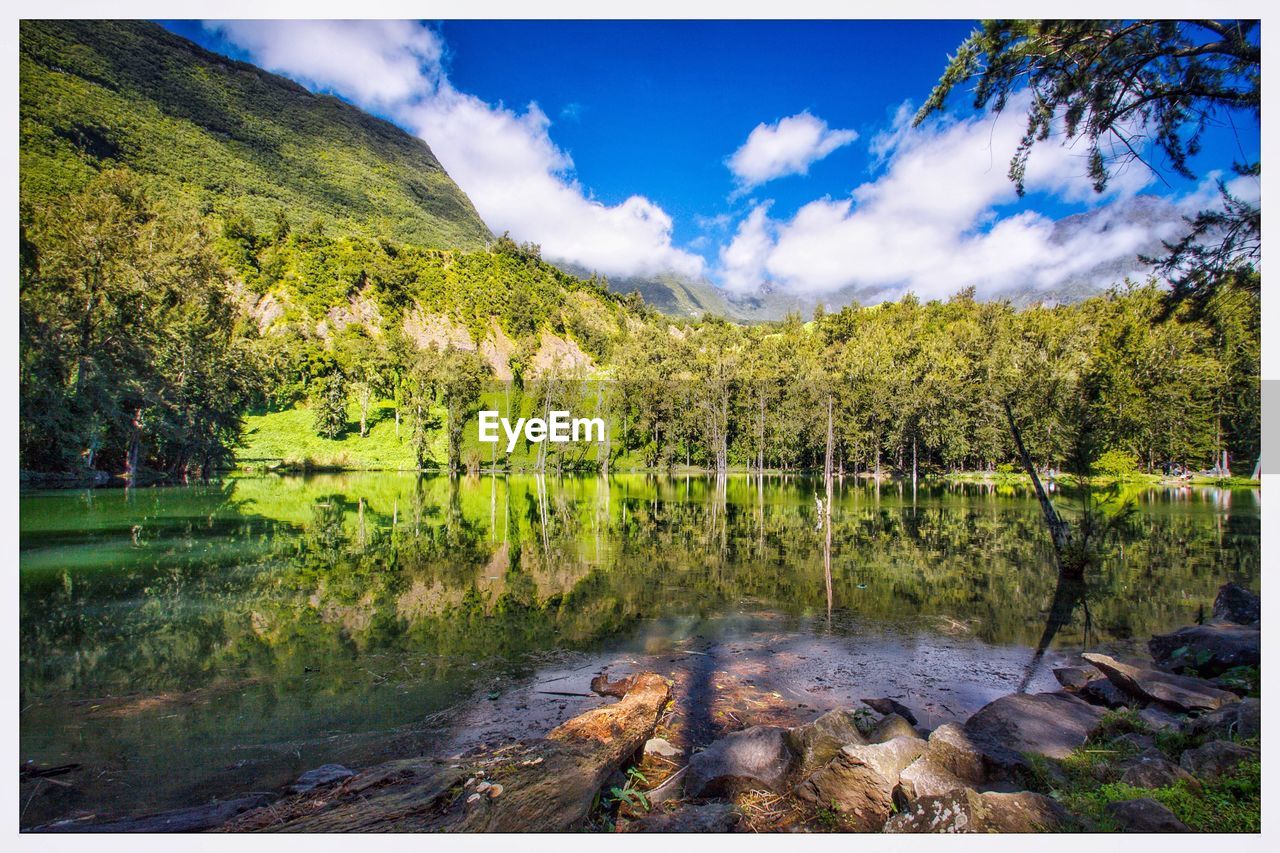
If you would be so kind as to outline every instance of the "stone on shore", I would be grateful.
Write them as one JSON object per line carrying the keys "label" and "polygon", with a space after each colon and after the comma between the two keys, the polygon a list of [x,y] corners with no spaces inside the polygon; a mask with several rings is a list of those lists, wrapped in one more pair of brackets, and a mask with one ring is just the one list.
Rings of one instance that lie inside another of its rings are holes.
{"label": "stone on shore", "polygon": [[1122,663],[1102,654],[1085,653],[1083,657],[1103,672],[1112,683],[1130,696],[1145,702],[1154,702],[1172,711],[1185,712],[1201,710],[1214,710],[1239,699],[1235,694],[1220,689],[1202,679],[1188,677]]}
{"label": "stone on shore", "polygon": [[1244,625],[1255,625],[1259,623],[1261,615],[1260,604],[1260,596],[1234,583],[1229,582],[1220,587],[1214,603],[1213,616],[1215,620]]}
{"label": "stone on shore", "polygon": [[1229,739],[1233,737],[1248,738],[1260,738],[1260,700],[1256,698],[1247,698],[1186,721],[1183,726],[1186,732],[1194,736],[1205,736],[1217,739]]}
{"label": "stone on shore", "polygon": [[1216,740],[1182,753],[1179,763],[1183,769],[1204,781],[1213,781],[1235,769],[1243,761],[1258,757],[1256,750],[1226,740]]}
{"label": "stone on shore", "polygon": [[838,754],[843,746],[851,744],[858,745],[868,743],[856,725],[854,715],[841,710],[833,710],[804,725],[793,728],[787,733],[787,743],[799,759],[798,774],[803,777],[825,764]]}
{"label": "stone on shore", "polygon": [[895,713],[886,716],[880,720],[867,738],[870,743],[883,743],[898,737],[919,738],[919,734],[907,720]]}
{"label": "stone on shore", "polygon": [[778,727],[756,726],[726,736],[715,742],[705,750],[692,756],[684,782],[685,796],[692,798],[731,796],[748,790],[764,790],[780,793],[784,792],[796,758],[787,742],[787,730]]}
{"label": "stone on shore", "polygon": [[1029,753],[1059,759],[1064,758],[1085,742],[1103,715],[1103,711],[1064,692],[1034,694],[1011,694],[995,700],[982,708],[965,723],[964,730],[985,755],[1014,766],[1025,764],[1020,754]]}
{"label": "stone on shore", "polygon": [[880,829],[894,810],[893,793],[902,771],[924,751],[925,741],[912,737],[899,737],[881,744],[847,746],[826,765],[815,772],[795,789],[798,797],[819,807],[828,807],[841,812],[857,831],[874,831]]}
{"label": "stone on shore", "polygon": [[913,726],[918,724],[918,720],[912,711],[904,705],[896,700],[886,697],[880,698],[865,698],[861,701],[869,707],[883,715],[896,714],[900,716]]}
{"label": "stone on shore", "polygon": [[1103,679],[1103,674],[1090,664],[1082,666],[1070,666],[1055,668],[1052,673],[1063,688],[1074,692],[1078,692],[1084,689],[1090,682]]}
{"label": "stone on shore", "polygon": [[1181,767],[1156,754],[1143,754],[1123,761],[1119,766],[1122,770],[1120,781],[1137,788],[1161,788],[1173,785],[1180,781],[1185,782],[1194,789],[1202,787],[1197,779]]}
{"label": "stone on shore", "polygon": [[888,833],[1020,833],[1061,831],[1069,827],[1069,818],[1062,806],[1045,796],[1030,792],[1008,793],[980,793],[963,787],[942,795],[924,797],[886,823],[883,830]]}
{"label": "stone on shore", "polygon": [[1150,798],[1137,799],[1110,803],[1106,810],[1122,832],[1141,833],[1161,833],[1188,832],[1189,828],[1178,819],[1170,810],[1160,803]]}
{"label": "stone on shore", "polygon": [[1258,628],[1226,623],[1187,626],[1168,634],[1154,636],[1147,645],[1153,658],[1162,667],[1179,673],[1193,671],[1199,676],[1212,677],[1219,675],[1236,666],[1257,666],[1260,662],[1260,632]]}

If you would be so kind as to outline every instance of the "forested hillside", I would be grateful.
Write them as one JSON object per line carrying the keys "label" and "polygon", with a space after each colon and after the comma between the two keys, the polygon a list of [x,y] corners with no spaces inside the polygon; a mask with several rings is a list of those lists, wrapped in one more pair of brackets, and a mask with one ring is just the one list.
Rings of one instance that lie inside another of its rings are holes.
{"label": "forested hillside", "polygon": [[153,23],[124,21],[24,21],[20,29],[20,190],[24,206],[41,204],[80,189],[102,168],[125,166],[142,175],[153,195],[206,214],[240,210],[260,228],[268,228],[280,215],[301,226],[316,225],[333,234],[383,237],[432,247],[481,248],[491,237],[472,205],[422,141],[331,96],[312,94],[297,84],[256,67],[211,53]]}
{"label": "forested hillside", "polygon": [[[485,465],[545,469],[693,466],[797,469],[832,464],[845,471],[912,476],[1014,465],[1018,460],[1010,428],[1015,421],[1037,466],[1118,473],[1210,468],[1226,458],[1251,471],[1259,446],[1259,302],[1256,272],[1194,304],[1170,302],[1156,286],[1122,283],[1105,295],[1057,307],[976,301],[968,281],[945,282],[952,299],[805,312],[780,322],[743,326],[713,316],[672,321],[635,296],[617,296],[603,280],[578,278],[543,262],[538,246],[488,236],[467,201],[420,141],[335,99],[315,96],[257,68],[219,58],[148,24],[26,23],[22,29],[21,466],[27,470],[177,477],[206,475],[240,461],[367,467],[473,469]],[[530,416],[558,408],[605,418],[611,433],[603,446],[521,444],[510,457],[477,443],[474,414],[482,406]]]}

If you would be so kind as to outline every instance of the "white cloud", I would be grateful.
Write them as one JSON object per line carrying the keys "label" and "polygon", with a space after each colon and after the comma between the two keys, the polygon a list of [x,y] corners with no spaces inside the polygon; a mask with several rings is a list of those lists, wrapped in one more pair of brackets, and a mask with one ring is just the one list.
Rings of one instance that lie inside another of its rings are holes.
{"label": "white cloud", "polygon": [[1090,215],[1059,223],[1034,211],[1000,216],[1000,208],[1018,200],[1006,171],[1023,129],[1018,120],[1026,106],[1015,98],[1002,118],[945,119],[912,129],[910,107],[899,108],[891,127],[871,140],[870,150],[883,166],[881,175],[856,187],[846,199],[823,198],[806,204],[785,222],[767,219],[764,206],[755,207],[741,225],[732,244],[721,253],[718,274],[727,288],[742,289],[770,281],[793,293],[816,296],[850,288],[889,299],[909,290],[927,298],[944,297],[971,283],[986,297],[1012,289],[1046,291],[1103,266],[1114,280],[1143,271],[1135,255],[1178,228],[1172,205],[1127,219],[1145,200],[1130,201],[1153,177],[1143,168],[1119,172],[1101,197],[1092,190],[1085,155],[1053,143],[1037,146],[1028,164],[1026,183],[1028,193],[1043,193],[1064,201],[1100,206]]}
{"label": "white cloud", "polygon": [[754,207],[740,225],[732,241],[721,249],[719,254],[722,284],[725,288],[734,291],[746,291],[759,284],[764,277],[765,267],[773,242],[770,222],[767,215],[770,204],[764,203]]}
{"label": "white cloud", "polygon": [[752,130],[744,144],[728,159],[727,164],[742,189],[748,189],[780,177],[795,174],[807,174],[810,165],[857,139],[858,135],[854,130],[831,129],[825,121],[805,111],[782,119],[773,124],[762,123]]}
{"label": "white cloud", "polygon": [[516,240],[537,242],[548,259],[575,263],[609,275],[635,275],[671,270],[691,277],[703,273],[702,257],[672,245],[672,219],[659,205],[638,194],[612,206],[597,202],[573,175],[573,159],[550,139],[550,120],[535,103],[522,112],[489,103],[453,88],[441,64],[444,48],[435,32],[413,22],[236,21],[207,24],[268,69],[344,96],[360,106],[379,110],[423,138],[452,177],[470,197],[484,221],[497,234],[508,230]]}
{"label": "white cloud", "polygon": [[313,88],[337,93],[365,107],[390,107],[433,91],[441,79],[442,44],[434,31],[410,21],[259,20],[209,21],[202,24],[250,54],[255,62],[272,71],[282,73]]}

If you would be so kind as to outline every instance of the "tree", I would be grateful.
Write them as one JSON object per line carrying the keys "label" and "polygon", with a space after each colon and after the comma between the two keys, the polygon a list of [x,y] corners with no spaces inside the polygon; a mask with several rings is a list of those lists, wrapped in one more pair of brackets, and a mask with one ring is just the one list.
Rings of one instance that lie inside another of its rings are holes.
{"label": "tree", "polygon": [[59,203],[28,212],[20,271],[20,425],[22,465],[41,470],[70,470],[81,466],[126,472],[135,483],[144,466],[178,477],[206,475],[229,458],[251,390],[259,381],[233,302],[204,224],[189,214],[153,201],[138,178],[126,170],[108,170]]}
{"label": "tree", "polygon": [[313,401],[314,418],[313,423],[317,435],[330,439],[338,439],[345,433],[347,426],[347,395],[345,379],[339,371],[319,380],[318,392]]}
{"label": "tree", "polygon": [[[1085,20],[987,20],[962,43],[915,119],[915,124],[944,109],[951,93],[962,84],[973,80],[973,107],[1001,112],[1013,94],[1025,87],[1031,94],[1024,135],[1010,163],[1009,175],[1021,195],[1031,149],[1060,130],[1063,144],[1087,141],[1090,177],[1100,193],[1116,169],[1134,160],[1148,166],[1142,150],[1149,141],[1161,152],[1175,173],[1192,179],[1189,159],[1200,150],[1201,136],[1210,123],[1239,113],[1260,116],[1261,53],[1257,21]],[[1178,297],[1213,289],[1226,280],[1244,284],[1260,257],[1260,209],[1220,187],[1222,208],[1205,210],[1190,221],[1191,229],[1184,239],[1166,244],[1167,255],[1158,261]],[[1258,176],[1260,163],[1236,163],[1238,174]]]}

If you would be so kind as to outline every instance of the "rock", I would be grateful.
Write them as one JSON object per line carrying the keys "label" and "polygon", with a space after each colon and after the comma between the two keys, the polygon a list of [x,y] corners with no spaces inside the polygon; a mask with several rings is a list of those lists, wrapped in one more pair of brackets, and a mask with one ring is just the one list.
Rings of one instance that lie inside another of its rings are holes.
{"label": "rock", "polygon": [[1143,709],[1138,712],[1138,719],[1155,732],[1160,732],[1178,729],[1183,719],[1154,705]]}
{"label": "rock", "polygon": [[1261,616],[1259,596],[1236,584],[1230,582],[1220,587],[1214,603],[1213,612],[1213,619],[1243,625],[1258,625]]}
{"label": "rock", "polygon": [[787,730],[778,727],[757,726],[728,735],[715,742],[705,750],[692,756],[684,782],[685,795],[692,798],[730,796],[748,790],[767,790],[777,793],[785,792],[795,757],[787,743]]}
{"label": "rock", "polygon": [[296,793],[307,792],[319,787],[337,783],[355,775],[353,771],[339,764],[326,764],[319,767],[303,773],[291,787],[292,791]]}
{"label": "rock", "polygon": [[732,804],[725,802],[710,802],[702,804],[690,804],[671,812],[657,810],[628,824],[623,831],[630,832],[701,833],[721,833],[731,831],[737,824],[740,816]]}
{"label": "rock", "polygon": [[861,699],[864,704],[883,715],[896,714],[904,719],[913,726],[918,724],[918,720],[910,709],[901,703],[891,698],[883,698]]}
{"label": "rock", "polygon": [[1155,833],[1188,832],[1189,828],[1161,803],[1149,798],[1136,799],[1111,803],[1106,808],[1107,813],[1114,819],[1121,831],[1136,833]]}
{"label": "rock", "polygon": [[967,783],[930,758],[927,752],[902,771],[899,777],[899,782],[894,794],[895,803],[902,809],[922,798],[938,796],[967,787]]}
{"label": "rock", "polygon": [[1091,682],[1104,678],[1101,672],[1091,665],[1077,666],[1060,667],[1053,670],[1054,676],[1065,689],[1078,692]]}
{"label": "rock", "polygon": [[1176,711],[1213,710],[1238,699],[1233,693],[1221,690],[1204,680],[1124,664],[1105,655],[1087,653],[1082,656],[1103,672],[1112,683],[1129,695],[1146,702],[1155,702],[1168,709]]}
{"label": "rock", "polygon": [[687,766],[678,770],[671,776],[664,780],[656,787],[645,793],[651,807],[655,807],[666,802],[679,799],[682,795],[683,779],[687,771]]}
{"label": "rock", "polygon": [[682,754],[682,750],[676,747],[664,738],[658,738],[654,737],[647,741],[644,746],[644,753],[656,755],[667,758],[678,756]]}
{"label": "rock", "polygon": [[1087,684],[1080,694],[1084,699],[1092,704],[1103,706],[1109,709],[1125,707],[1132,701],[1129,696],[1104,677]]}
{"label": "rock", "polygon": [[1114,747],[1126,748],[1136,754],[1140,754],[1156,750],[1156,743],[1154,738],[1149,735],[1136,732],[1130,732],[1111,739],[1110,744]]}
{"label": "rock", "polygon": [[1103,711],[1068,694],[1067,693],[1013,694],[999,698],[983,707],[964,724],[965,731],[984,754],[1015,766],[1024,763],[1020,754],[1029,753],[1061,759],[1083,744],[1103,715]]}
{"label": "rock", "polygon": [[934,730],[928,738],[925,755],[934,768],[947,773],[961,780],[967,785],[977,786],[985,783],[992,774],[993,762],[963,727],[954,723],[947,723]]}
{"label": "rock", "polygon": [[918,738],[919,734],[906,719],[896,713],[885,716],[875,727],[867,740],[871,743],[883,743],[898,737]]}
{"label": "rock", "polygon": [[829,761],[838,754],[843,746],[850,744],[860,745],[868,742],[857,727],[854,715],[840,710],[833,710],[807,724],[791,729],[787,736],[788,745],[799,758],[798,776],[806,776]]}
{"label": "rock", "polygon": [[926,744],[920,738],[900,737],[881,744],[847,746],[826,765],[815,772],[796,789],[796,795],[801,799],[821,807],[829,807],[844,814],[856,831],[877,831],[891,815],[894,807],[893,793],[902,771],[924,751]]}
{"label": "rock", "polygon": [[1235,705],[1238,709],[1236,733],[1241,738],[1260,738],[1261,734],[1260,699],[1256,698],[1245,698]]}
{"label": "rock", "polygon": [[1179,763],[1183,769],[1204,781],[1213,781],[1234,769],[1242,761],[1258,757],[1256,750],[1226,740],[1214,740],[1195,749],[1186,750],[1181,756]]}
{"label": "rock", "polygon": [[1226,623],[1187,626],[1165,635],[1158,635],[1149,640],[1148,647],[1153,657],[1159,665],[1175,672],[1194,671],[1198,676],[1215,677],[1236,666],[1257,666],[1260,662],[1260,632],[1258,628]]}
{"label": "rock", "polygon": [[1008,793],[980,793],[964,787],[942,795],[925,797],[888,821],[884,827],[886,833],[1020,833],[1061,831],[1069,827],[1069,818],[1062,806],[1045,796],[1030,792]]}
{"label": "rock", "polygon": [[1185,770],[1161,756],[1148,754],[1134,757],[1126,760],[1119,765],[1122,770],[1120,781],[1137,788],[1161,788],[1173,785],[1180,781],[1185,781],[1193,788],[1198,790],[1201,786],[1199,782]]}

